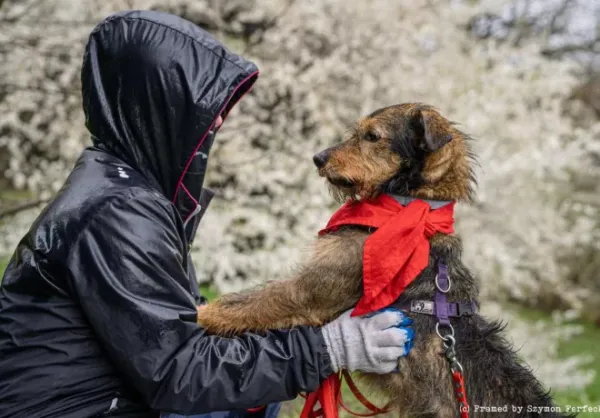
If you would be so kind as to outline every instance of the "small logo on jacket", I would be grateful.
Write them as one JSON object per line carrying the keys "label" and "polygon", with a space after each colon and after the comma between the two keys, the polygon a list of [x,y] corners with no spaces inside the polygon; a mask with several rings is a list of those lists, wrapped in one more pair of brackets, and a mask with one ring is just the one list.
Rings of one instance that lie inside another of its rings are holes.
{"label": "small logo on jacket", "polygon": [[118,172],[120,177],[123,178],[129,178],[129,176],[124,170],[122,167],[118,167]]}

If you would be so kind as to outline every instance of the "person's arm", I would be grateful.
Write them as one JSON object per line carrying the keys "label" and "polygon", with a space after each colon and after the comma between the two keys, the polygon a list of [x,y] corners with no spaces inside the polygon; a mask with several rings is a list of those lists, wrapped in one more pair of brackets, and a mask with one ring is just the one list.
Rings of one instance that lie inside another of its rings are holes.
{"label": "person's arm", "polygon": [[321,330],[310,327],[298,327],[290,330],[272,331],[263,336],[249,334],[233,339],[208,336],[195,322],[197,312],[194,299],[190,293],[190,282],[184,267],[186,262],[185,249],[177,233],[177,226],[168,207],[158,202],[148,192],[134,193],[130,196],[111,199],[85,226],[70,250],[68,262],[75,293],[100,342],[113,364],[130,384],[138,390],[152,409],[189,414],[245,408],[295,398],[299,392],[315,390],[322,380],[333,372]]}

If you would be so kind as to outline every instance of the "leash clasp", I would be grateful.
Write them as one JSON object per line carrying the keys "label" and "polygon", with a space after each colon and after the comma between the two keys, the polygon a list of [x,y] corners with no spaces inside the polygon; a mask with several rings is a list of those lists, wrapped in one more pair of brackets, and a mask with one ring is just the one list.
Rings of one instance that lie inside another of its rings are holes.
{"label": "leash clasp", "polygon": [[452,336],[448,335],[443,342],[445,349],[445,356],[449,364],[451,371],[454,372],[458,371],[462,373],[463,372],[463,368],[461,364],[458,360],[456,356],[455,345],[456,339]]}

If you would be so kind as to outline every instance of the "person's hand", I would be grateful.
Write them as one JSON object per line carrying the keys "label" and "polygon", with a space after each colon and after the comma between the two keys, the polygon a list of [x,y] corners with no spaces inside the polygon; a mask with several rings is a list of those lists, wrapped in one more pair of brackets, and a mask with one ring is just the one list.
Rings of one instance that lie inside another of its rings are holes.
{"label": "person's hand", "polygon": [[414,330],[408,326],[412,324],[412,319],[395,309],[388,309],[372,316],[350,317],[351,310],[347,311],[334,321],[322,327],[323,334],[334,372],[344,369],[350,371],[358,371],[382,374],[390,373],[397,369],[399,357],[407,355],[411,348],[414,335]]}

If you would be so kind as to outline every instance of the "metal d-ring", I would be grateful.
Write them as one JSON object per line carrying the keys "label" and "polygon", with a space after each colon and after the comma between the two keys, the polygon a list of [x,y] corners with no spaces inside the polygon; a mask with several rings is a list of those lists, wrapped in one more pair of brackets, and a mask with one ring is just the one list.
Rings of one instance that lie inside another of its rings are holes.
{"label": "metal d-ring", "polygon": [[439,330],[440,323],[438,322],[436,325],[435,330],[437,334],[443,341],[447,341],[451,339],[454,340],[454,330],[451,324],[449,323],[444,326],[446,326],[450,329],[450,333],[448,335],[444,336],[442,336]]}
{"label": "metal d-ring", "polygon": [[451,288],[451,281],[449,275],[448,278],[448,286],[446,290],[441,289],[439,282],[439,274],[436,274],[435,279],[435,283],[437,290],[445,294],[448,293]]}

